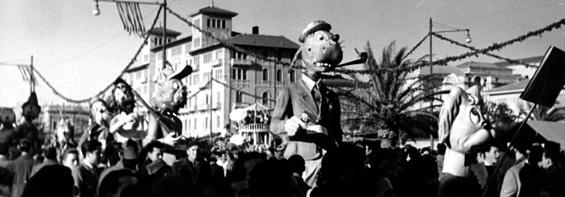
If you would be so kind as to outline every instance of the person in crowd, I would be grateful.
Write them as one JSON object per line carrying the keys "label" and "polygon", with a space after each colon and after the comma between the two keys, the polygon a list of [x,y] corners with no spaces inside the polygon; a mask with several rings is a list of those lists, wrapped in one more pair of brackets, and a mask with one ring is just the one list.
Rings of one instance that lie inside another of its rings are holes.
{"label": "person in crowd", "polygon": [[45,147],[47,148],[43,148],[42,154],[43,158],[44,158],[42,162],[33,166],[31,173],[31,176],[33,176],[42,168],[46,166],[55,165],[59,164],[58,163],[57,158],[57,149],[54,147]]}
{"label": "person in crowd", "polygon": [[538,163],[541,159],[542,151],[541,146],[537,145],[529,145],[518,143],[513,146],[517,163],[507,171],[503,181],[500,193],[500,197],[523,196],[539,196],[541,193],[541,188],[544,183],[545,179],[543,171],[538,167]]}
{"label": "person in crowd", "polygon": [[440,171],[438,179],[440,179],[441,180],[443,173],[441,173],[443,169],[444,157],[446,149],[446,148],[445,144],[441,143],[438,143],[436,146],[437,152],[436,159],[437,169],[439,173]]}
{"label": "person in crowd", "polygon": [[151,188],[151,197],[179,197],[194,196],[194,192],[195,190],[193,186],[190,182],[186,177],[179,174],[170,174],[158,180]]}
{"label": "person in crowd", "polygon": [[97,189],[98,197],[113,197],[122,196],[122,191],[126,190],[130,187],[134,186],[138,183],[138,179],[135,175],[131,170],[122,168],[123,169],[118,169],[110,172],[105,176],[101,178],[100,183]]}
{"label": "person in crowd", "polygon": [[166,164],[163,160],[163,154],[164,144],[157,141],[153,141],[146,146],[144,152],[146,152],[145,160],[143,162],[140,167],[140,184],[147,189],[148,189],[157,181],[161,178],[171,173],[171,167]]}
{"label": "person in crowd", "polygon": [[[302,175],[305,169],[305,162],[303,158],[299,155],[292,155],[288,160],[292,171],[292,175],[295,180],[296,183],[299,191],[303,192],[307,192],[310,188],[305,182],[302,177]],[[307,194],[305,193],[300,193],[305,196]]]}
{"label": "person in crowd", "polygon": [[106,150],[107,144],[111,144],[113,141],[113,135],[109,135],[109,123],[111,119],[111,114],[105,101],[97,97],[90,101],[90,114],[92,121],[90,128],[84,132],[79,141],[79,147],[82,147],[82,144],[88,141],[94,140],[98,140],[102,145],[102,150]]}
{"label": "person in crowd", "polygon": [[546,173],[546,185],[543,186],[541,196],[544,197],[550,197],[565,196],[565,188],[562,183],[565,183],[565,168],[563,165],[563,156],[560,152],[560,144],[552,141],[549,141],[544,144],[543,151],[542,159],[539,163],[540,167],[544,169]]}
{"label": "person in crowd", "polygon": [[377,182],[376,187],[379,187],[378,191],[375,196],[382,197],[389,197],[394,196],[395,191],[392,183],[397,181],[398,168],[399,170],[397,154],[393,150],[387,149],[376,149],[369,155],[368,161],[374,178]]}
{"label": "person in crowd", "polygon": [[22,193],[21,197],[72,197],[76,195],[73,188],[73,180],[70,169],[64,166],[60,165],[50,165],[42,168],[28,181]]}
{"label": "person in crowd", "polygon": [[77,166],[78,166],[79,162],[79,154],[78,150],[74,149],[68,149],[63,155],[61,161],[62,164],[70,169],[72,169]]}
{"label": "person in crowd", "polygon": [[20,156],[13,161],[8,164],[6,168],[15,174],[13,181],[12,188],[12,197],[20,197],[24,189],[26,183],[31,174],[31,171],[35,162],[35,161],[30,153],[32,146],[31,142],[25,138],[20,141],[18,148],[20,152]]}
{"label": "person in crowd", "polygon": [[320,169],[324,152],[338,147],[342,142],[342,130],[339,117],[341,113],[339,100],[337,94],[325,86],[321,78],[323,73],[331,70],[341,62],[343,56],[339,42],[339,35],[330,32],[332,26],[324,21],[319,20],[311,23],[302,31],[299,40],[302,45],[295,58],[301,57],[301,64],[305,69],[300,80],[280,90],[277,96],[270,127],[273,133],[281,136],[284,140],[285,148],[284,157],[288,158],[295,154],[301,155],[306,162],[306,169],[303,175],[304,179],[308,185],[314,186],[316,182],[316,175]]}
{"label": "person in crowd", "polygon": [[83,143],[81,148],[84,155],[83,159],[78,166],[72,169],[72,173],[74,181],[74,185],[78,188],[79,196],[82,197],[91,197],[95,196],[100,170],[98,169],[98,165],[100,160],[101,148],[101,142],[92,140]]}
{"label": "person in crowd", "polygon": [[[488,145],[483,145],[478,148],[477,157],[477,162],[471,165],[470,169],[477,179],[479,184],[481,185],[481,190],[485,189],[488,183],[489,179],[494,179],[491,177],[495,176],[495,172],[496,166],[499,156],[499,151],[498,147],[493,144]],[[497,188],[493,186],[488,188],[491,190],[487,196],[496,196],[499,194],[495,192]]]}
{"label": "person in crowd", "polygon": [[10,141],[12,136],[14,135],[15,131],[14,125],[16,117],[14,111],[10,108],[0,108],[0,122],[2,125],[2,129],[0,129],[0,149],[8,151],[2,155],[6,158],[12,158],[14,157],[10,157],[10,153],[14,152],[15,151],[10,151],[11,147],[11,143]]}
{"label": "person in crowd", "polygon": [[348,144],[344,144],[339,148],[328,152],[323,159],[317,185],[308,191],[308,196],[314,197],[321,196],[374,196],[389,188],[376,187],[381,186],[382,176],[378,176],[375,172],[365,168],[365,155],[364,150],[356,146]]}
{"label": "person in crowd", "polygon": [[172,173],[181,175],[185,177],[190,183],[200,190],[199,192],[203,192],[205,187],[209,186],[210,178],[210,167],[208,162],[202,160],[199,154],[199,143],[195,140],[191,140],[193,141],[188,142],[186,153],[187,157],[180,160],[174,163],[172,167]]}
{"label": "person in crowd", "polygon": [[305,196],[306,191],[300,191],[298,185],[293,176],[291,164],[286,160],[269,159],[257,163],[251,171],[248,181],[249,185],[249,197],[272,197],[283,196],[294,197]]}

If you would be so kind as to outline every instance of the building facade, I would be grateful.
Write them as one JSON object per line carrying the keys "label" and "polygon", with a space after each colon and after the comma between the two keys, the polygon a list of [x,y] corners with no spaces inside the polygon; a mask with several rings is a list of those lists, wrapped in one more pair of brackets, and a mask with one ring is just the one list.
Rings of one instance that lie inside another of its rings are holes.
{"label": "building facade", "polygon": [[[158,87],[158,78],[162,62],[162,52],[165,47],[167,60],[174,69],[180,69],[187,64],[193,68],[193,73],[182,80],[187,87],[188,93],[187,105],[179,111],[179,116],[183,124],[183,136],[199,137],[222,132],[230,122],[229,114],[233,109],[250,105],[254,103],[260,103],[273,109],[276,90],[299,79],[301,71],[289,68],[290,63],[299,46],[292,41],[282,36],[265,35],[259,34],[259,27],[254,27],[251,34],[238,33],[232,30],[232,19],[237,13],[215,7],[206,7],[191,15],[191,20],[195,25],[211,34],[205,34],[192,27],[192,36],[177,38],[180,34],[171,30],[156,29],[150,32],[150,42],[146,44],[138,60],[139,64],[129,69],[124,78],[149,104],[153,103],[153,94]],[[167,38],[162,40],[162,31],[166,31]],[[255,54],[266,58],[257,58],[249,54]],[[223,43],[218,42],[216,38],[223,39]],[[242,50],[249,53],[241,53]]]}

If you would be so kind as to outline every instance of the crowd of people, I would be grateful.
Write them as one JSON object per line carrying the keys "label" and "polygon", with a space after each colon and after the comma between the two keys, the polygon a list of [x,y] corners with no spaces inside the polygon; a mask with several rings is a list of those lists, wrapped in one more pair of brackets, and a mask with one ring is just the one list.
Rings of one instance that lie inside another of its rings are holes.
{"label": "crowd of people", "polygon": [[[342,142],[339,147],[328,151],[321,160],[321,167],[316,176],[314,184],[306,182],[303,176],[307,163],[301,155],[285,156],[281,147],[283,140],[277,137],[269,147],[258,148],[250,143],[235,145],[226,138],[221,137],[202,139],[188,138],[178,141],[174,147],[155,139],[145,145],[141,140],[107,141],[86,137],[77,140],[73,138],[73,127],[62,121],[59,129],[63,132],[54,140],[43,140],[32,121],[36,115],[25,113],[25,121],[15,126],[13,114],[3,115],[0,133],[0,190],[3,196],[168,196],[383,196],[409,197],[414,196],[438,196],[438,188],[443,177],[442,168],[446,148],[444,144],[418,149],[410,145],[383,148],[378,144],[370,141]],[[564,159],[560,144],[549,141],[542,143],[527,143],[522,141],[509,145],[492,144],[488,142],[480,146],[474,146],[466,156],[473,185],[485,196],[565,196],[565,188],[559,185],[565,181]],[[82,133],[90,134],[101,125],[95,125]],[[38,112],[31,108],[24,112]]]}

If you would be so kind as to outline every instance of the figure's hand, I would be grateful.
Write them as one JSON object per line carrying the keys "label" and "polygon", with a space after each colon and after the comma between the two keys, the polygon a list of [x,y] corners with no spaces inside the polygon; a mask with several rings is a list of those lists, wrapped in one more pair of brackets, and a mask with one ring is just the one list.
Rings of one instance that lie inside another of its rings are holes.
{"label": "figure's hand", "polygon": [[182,138],[182,135],[178,137],[175,137],[175,133],[173,132],[172,132],[168,134],[163,138],[163,143],[171,146],[175,146],[174,145],[178,140]]}
{"label": "figure's hand", "polygon": [[289,119],[286,120],[284,124],[284,130],[287,132],[288,136],[294,136],[299,129],[303,129],[306,127],[306,123],[294,116]]}

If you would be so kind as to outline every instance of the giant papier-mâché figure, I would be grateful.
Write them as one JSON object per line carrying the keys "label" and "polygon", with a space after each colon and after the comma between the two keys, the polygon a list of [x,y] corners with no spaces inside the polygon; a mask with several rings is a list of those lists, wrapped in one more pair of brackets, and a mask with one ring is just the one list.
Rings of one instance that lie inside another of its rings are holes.
{"label": "giant papier-m\u00e2ch\u00e9 figure", "polygon": [[439,196],[480,196],[480,187],[474,177],[470,176],[468,161],[474,159],[467,153],[470,153],[471,147],[479,145],[494,137],[494,131],[487,126],[488,124],[483,115],[481,108],[481,101],[480,92],[478,86],[473,86],[467,92],[458,87],[453,87],[443,104],[440,113],[438,125],[438,137],[440,143],[445,143],[447,148],[444,158],[443,170],[442,171],[446,175],[440,180],[439,191]]}
{"label": "giant papier-m\u00e2ch\u00e9 figure", "polygon": [[301,46],[294,59],[299,60],[304,70],[302,76],[294,83],[281,89],[277,94],[276,104],[270,125],[273,133],[279,135],[284,140],[284,156],[288,158],[296,153],[306,160],[306,169],[303,175],[304,180],[311,186],[315,184],[316,175],[320,168],[321,159],[326,151],[336,148],[342,141],[342,131],[340,123],[340,105],[336,93],[326,87],[322,82],[322,74],[335,68],[341,61],[343,56],[339,41],[339,35],[330,32],[331,25],[323,21],[313,21],[303,30],[299,38]]}
{"label": "giant papier-m\u00e2ch\u00e9 figure", "polygon": [[13,136],[10,140],[13,146],[18,144],[21,140],[26,139],[31,143],[32,147],[30,151],[32,155],[38,152],[43,142],[40,138],[40,131],[37,126],[32,121],[38,118],[41,111],[41,107],[39,106],[37,96],[35,92],[31,92],[31,93],[28,99],[22,106],[22,115],[24,118],[24,122],[17,126],[16,131]]}
{"label": "giant papier-m\u00e2ch\u00e9 figure", "polygon": [[150,115],[147,135],[143,141],[144,145],[154,140],[157,140],[163,143],[174,147],[176,143],[182,136],[182,121],[176,116],[180,108],[187,104],[187,91],[186,87],[180,80],[192,73],[192,68],[188,65],[174,72],[170,66],[162,71],[165,80],[161,82],[154,98],[155,112],[157,113]]}
{"label": "giant papier-m\u00e2ch\u00e9 figure", "polygon": [[125,81],[119,78],[113,83],[112,89],[105,96],[104,100],[113,117],[110,121],[109,127],[109,131],[115,141],[122,143],[129,139],[138,140],[145,138],[146,133],[143,129],[143,117],[134,111],[135,103],[136,102],[132,88]]}

